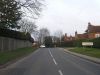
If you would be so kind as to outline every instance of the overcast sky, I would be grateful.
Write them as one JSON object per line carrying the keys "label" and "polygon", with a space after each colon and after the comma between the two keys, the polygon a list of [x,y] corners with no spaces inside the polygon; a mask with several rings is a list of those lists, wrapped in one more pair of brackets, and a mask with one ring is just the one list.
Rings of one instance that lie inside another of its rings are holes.
{"label": "overcast sky", "polygon": [[39,28],[46,27],[51,31],[51,33],[55,32],[57,30],[62,30],[64,34],[65,33],[68,33],[68,35],[74,35],[74,33],[77,29],[78,33],[84,33],[84,32],[86,29],[88,25],[88,22],[90,22],[95,25],[100,25],[100,0],[45,0],[45,3],[46,7],[44,7],[43,12],[42,10],[41,16],[38,20],[37,24]]}

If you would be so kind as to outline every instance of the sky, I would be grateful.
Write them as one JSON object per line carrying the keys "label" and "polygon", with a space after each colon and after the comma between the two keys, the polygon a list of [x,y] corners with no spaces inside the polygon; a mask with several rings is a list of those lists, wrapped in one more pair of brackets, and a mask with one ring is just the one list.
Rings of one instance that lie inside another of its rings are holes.
{"label": "sky", "polygon": [[75,31],[76,31],[81,34],[81,33],[85,33],[83,32],[87,29],[88,23],[89,22],[91,22],[91,24],[96,25],[100,25],[100,0],[45,0],[44,5],[45,3],[45,7],[43,7],[43,12],[42,10],[41,15],[39,19],[38,19],[36,24],[37,24],[39,28],[43,28],[44,27],[49,29],[52,34],[59,30],[63,32],[63,33],[67,33],[69,35],[74,35]]}

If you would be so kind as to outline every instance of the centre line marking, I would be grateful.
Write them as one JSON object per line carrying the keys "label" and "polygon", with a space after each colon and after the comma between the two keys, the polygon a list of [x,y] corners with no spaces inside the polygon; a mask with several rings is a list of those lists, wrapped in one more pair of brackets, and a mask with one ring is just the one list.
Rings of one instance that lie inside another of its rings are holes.
{"label": "centre line marking", "polygon": [[55,64],[56,66],[57,64],[57,63],[53,57],[53,60]]}
{"label": "centre line marking", "polygon": [[52,58],[53,58],[53,54],[52,56],[50,49],[49,52]]}
{"label": "centre line marking", "polygon": [[52,54],[50,50],[49,51],[50,54],[53,59],[54,64],[57,65],[57,63]]}
{"label": "centre line marking", "polygon": [[60,70],[58,71],[60,75],[63,75],[62,71]]}

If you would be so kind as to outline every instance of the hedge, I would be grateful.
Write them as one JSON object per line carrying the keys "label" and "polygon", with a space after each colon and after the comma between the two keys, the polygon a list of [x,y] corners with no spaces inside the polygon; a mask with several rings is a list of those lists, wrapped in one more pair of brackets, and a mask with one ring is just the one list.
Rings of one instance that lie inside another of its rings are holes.
{"label": "hedge", "polygon": [[34,41],[30,34],[28,33],[25,34],[24,32],[14,31],[15,30],[4,29],[0,28],[0,36],[6,37],[13,38],[21,40],[28,40],[32,42],[34,42]]}
{"label": "hedge", "polygon": [[59,46],[64,47],[73,47],[74,45],[74,39],[73,41],[69,41],[61,42],[61,45]]}
{"label": "hedge", "polygon": [[93,47],[96,48],[100,48],[100,38],[96,38],[96,39],[89,40],[92,41],[94,43]]}
{"label": "hedge", "polygon": [[96,48],[100,48],[100,38],[96,38],[94,39],[84,39],[76,40],[74,43],[75,46],[78,47],[82,47],[82,42],[93,42],[93,47]]}

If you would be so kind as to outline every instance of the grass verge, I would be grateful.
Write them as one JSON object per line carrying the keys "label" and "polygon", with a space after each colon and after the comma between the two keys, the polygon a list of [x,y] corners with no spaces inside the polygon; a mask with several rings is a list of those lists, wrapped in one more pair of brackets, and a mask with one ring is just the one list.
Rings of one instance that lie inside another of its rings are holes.
{"label": "grass verge", "polygon": [[23,56],[27,55],[32,52],[36,50],[36,48],[28,47],[26,48],[21,48],[11,51],[4,52],[0,52],[0,65],[2,65],[10,61],[12,61]]}
{"label": "grass verge", "polygon": [[100,49],[92,48],[72,48],[74,49],[70,49],[70,51],[82,54],[94,57],[99,58],[100,58]]}

